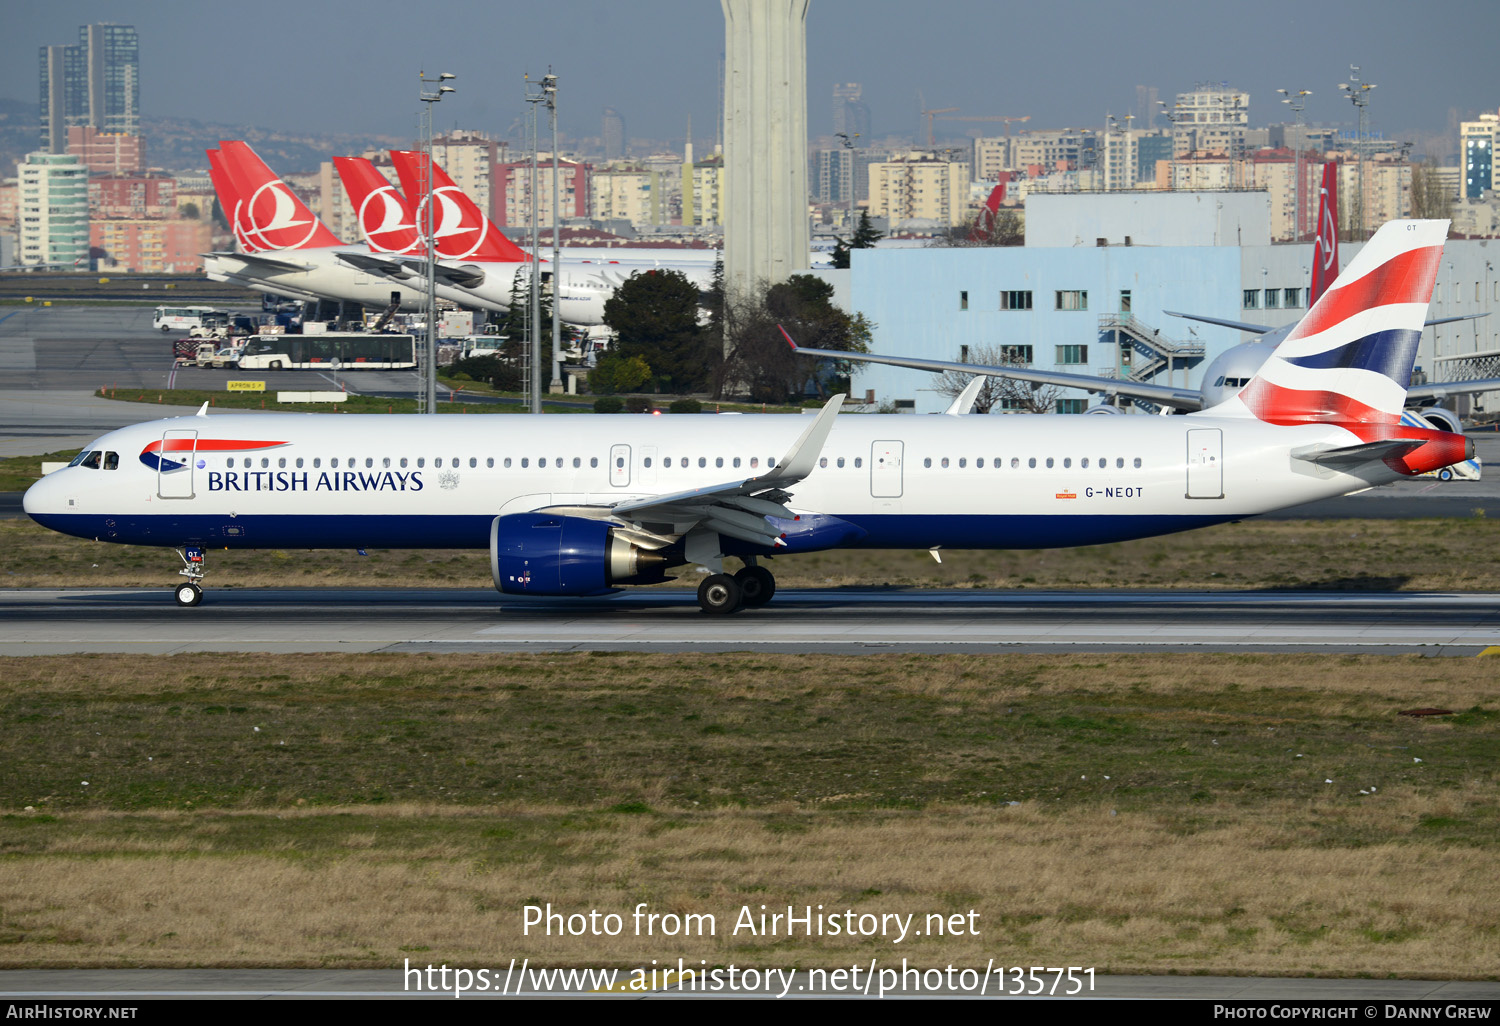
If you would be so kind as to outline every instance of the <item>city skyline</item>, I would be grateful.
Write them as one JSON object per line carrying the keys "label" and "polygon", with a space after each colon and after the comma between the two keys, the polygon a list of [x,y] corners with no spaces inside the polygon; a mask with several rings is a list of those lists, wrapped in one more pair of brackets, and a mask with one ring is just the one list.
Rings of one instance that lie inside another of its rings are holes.
{"label": "city skyline", "polygon": [[[439,128],[476,129],[506,139],[524,112],[522,72],[559,74],[561,129],[568,138],[599,136],[603,109],[617,109],[637,138],[682,139],[690,116],[699,140],[713,138],[718,117],[718,65],[723,45],[723,17],[715,0],[653,0],[622,9],[590,0],[560,0],[542,11],[460,2],[414,22],[410,7],[388,0],[308,6],[270,0],[256,8],[169,0],[80,0],[25,11],[1,44],[0,97],[36,101],[38,49],[75,38],[80,24],[134,24],[140,38],[142,115],[250,124],[292,132],[412,135],[416,127],[418,70],[454,72],[458,91],[443,101]],[[1225,8],[1150,0],[1127,9],[1075,0],[1046,8],[939,0],[914,19],[911,5],[890,0],[813,0],[808,18],[808,126],[813,137],[834,131],[830,101],[835,84],[860,82],[873,136],[918,134],[922,97],[930,108],[957,107],[959,116],[1031,115],[1027,128],[1087,127],[1139,110],[1137,86],[1155,88],[1165,101],[1203,81],[1224,82],[1249,93],[1252,125],[1288,121],[1275,89],[1312,89],[1304,116],[1308,122],[1352,127],[1355,112],[1337,88],[1353,62],[1379,87],[1369,107],[1371,131],[1393,139],[1447,135],[1454,122],[1500,106],[1500,74],[1485,42],[1500,19],[1493,6],[1468,0],[1437,0],[1422,7],[1425,22],[1450,27],[1440,41],[1413,41],[1410,5],[1381,0],[1359,4],[1311,5],[1275,0],[1232,22]],[[999,135],[1002,124],[938,122],[938,130]]]}

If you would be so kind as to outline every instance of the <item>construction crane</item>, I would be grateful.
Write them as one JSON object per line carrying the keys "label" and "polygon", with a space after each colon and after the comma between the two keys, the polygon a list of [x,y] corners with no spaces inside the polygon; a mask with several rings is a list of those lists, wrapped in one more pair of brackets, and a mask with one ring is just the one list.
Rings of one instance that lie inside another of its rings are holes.
{"label": "construction crane", "polygon": [[[935,146],[933,121],[935,116],[957,110],[960,108],[954,107],[929,110],[922,110],[921,115],[927,119],[927,129],[928,147],[931,148]],[[946,118],[943,120],[956,120],[958,119]]]}
{"label": "construction crane", "polygon": [[[1010,127],[1012,122],[1029,122],[1030,115],[1018,117],[1002,116],[959,116],[941,117],[936,120],[978,122],[1004,122],[1006,126],[1005,132],[1006,138],[1010,139],[1011,131]],[[931,123],[929,119],[929,137],[931,137]],[[930,138],[929,145],[933,145]]]}

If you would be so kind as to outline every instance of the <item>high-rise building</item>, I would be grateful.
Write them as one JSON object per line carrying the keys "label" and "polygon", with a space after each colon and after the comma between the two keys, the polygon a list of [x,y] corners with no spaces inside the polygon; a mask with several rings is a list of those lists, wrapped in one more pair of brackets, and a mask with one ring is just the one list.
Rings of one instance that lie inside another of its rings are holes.
{"label": "high-rise building", "polygon": [[1174,157],[1194,153],[1219,153],[1235,159],[1245,153],[1245,135],[1248,124],[1249,93],[1232,89],[1225,85],[1200,84],[1191,92],[1178,94],[1175,106],[1167,113],[1173,124]]}
{"label": "high-rise building", "polygon": [[863,139],[868,140],[870,133],[870,122],[869,109],[862,99],[862,86],[858,83],[834,84],[832,109],[833,117],[833,131],[835,135],[842,133],[853,139],[856,135]]}
{"label": "high-rise building", "polygon": [[914,152],[897,159],[869,165],[869,211],[872,217],[886,217],[894,227],[899,222],[917,219],[951,225],[961,223],[965,216],[969,191],[969,177],[967,164],[936,160],[924,153]]}
{"label": "high-rise building", "polygon": [[[531,221],[531,160],[499,163],[495,166],[492,205],[495,224],[508,227],[529,226]],[[557,204],[559,219],[587,217],[592,165],[563,158],[558,161],[559,196]],[[553,159],[551,154],[543,153],[539,155],[537,181],[537,219],[539,225],[552,228],[552,197]]]}
{"label": "high-rise building", "polygon": [[32,152],[19,167],[20,201],[19,205],[20,249],[17,261],[22,264],[52,264],[87,267],[90,241],[89,186],[88,170],[78,155]]}
{"label": "high-rise building", "polygon": [[626,155],[626,128],[623,116],[614,108],[606,107],[603,112],[601,122],[602,144],[606,161],[615,160]]}
{"label": "high-rise building", "polygon": [[1460,127],[1460,156],[1462,167],[1460,198],[1477,199],[1482,198],[1484,192],[1495,188],[1494,157],[1495,144],[1500,138],[1500,114],[1483,114],[1478,121],[1464,121]]}
{"label": "high-rise building", "polygon": [[68,126],[89,126],[102,133],[140,134],[138,34],[133,26],[106,24],[80,26],[78,44],[67,46],[44,46],[40,48],[40,88],[41,142],[44,152],[61,153],[66,145]]}

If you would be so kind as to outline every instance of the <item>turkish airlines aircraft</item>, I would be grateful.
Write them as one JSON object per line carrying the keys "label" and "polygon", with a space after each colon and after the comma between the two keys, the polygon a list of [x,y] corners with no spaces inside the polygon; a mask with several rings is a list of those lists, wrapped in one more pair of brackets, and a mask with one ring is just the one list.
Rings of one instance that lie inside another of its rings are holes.
{"label": "turkish airlines aircraft", "polygon": [[[523,265],[529,265],[530,257],[499,231],[468,196],[452,182],[440,166],[433,164],[434,236],[437,254],[459,274],[448,282],[456,292],[471,297],[462,303],[489,302],[508,306]],[[681,263],[637,259],[626,251],[602,251],[611,254],[608,259],[563,259],[558,269],[544,260],[543,275],[553,277],[559,319],[574,325],[602,325],[604,303],[627,277],[634,272],[661,269],[679,271],[701,290],[712,288],[712,266],[697,260]],[[427,210],[424,155],[410,151],[390,152],[409,205],[411,197],[422,197],[411,212],[418,229],[426,226]],[[373,184],[367,175],[357,179],[344,178],[346,189],[361,181]],[[365,200],[350,190],[351,202],[358,208]],[[462,276],[467,275],[473,283],[465,285]]]}
{"label": "turkish airlines aircraft", "polygon": [[[995,376],[1044,385],[1081,389],[1098,394],[1142,399],[1175,413],[1213,408],[1227,401],[1249,382],[1282,341],[1296,329],[1296,324],[1275,327],[1202,315],[1164,311],[1171,315],[1252,333],[1259,337],[1227,349],[1207,365],[1198,389],[1115,378],[1004,365],[989,365],[882,354],[860,354],[800,347],[788,337],[791,347],[802,355],[833,358],[842,361],[880,364],[932,371]],[[1337,164],[1325,163],[1308,305],[1314,305],[1338,275],[1337,200]],[[1436,405],[1451,396],[1500,390],[1500,379],[1477,379],[1458,382],[1432,383],[1409,388],[1407,399],[1416,416],[1445,431],[1462,431],[1458,413]],[[1438,325],[1485,314],[1429,319],[1423,326]],[[1090,413],[1122,413],[1117,406],[1098,406]],[[998,206],[997,196],[1004,188],[1003,181],[991,196],[987,209]]]}
{"label": "turkish airlines aircraft", "polygon": [[[598,595],[622,585],[659,581],[670,567],[695,563],[711,571],[697,592],[703,610],[722,614],[770,600],[776,582],[761,560],[832,548],[1025,548],[1096,544],[1181,531],[1328,498],[1455,463],[1473,450],[1464,436],[1399,423],[1448,222],[1407,220],[1385,225],[1242,390],[1212,410],[1173,418],[839,416],[840,396],[812,419],[784,416],[553,417],[544,424],[502,417],[479,432],[451,417],[266,415],[200,414],[112,430],[26,492],[23,509],[39,524],[67,534],[129,544],[178,546],[185,565],[176,601],[198,604],[205,548],[462,547],[489,550],[494,584],[508,595]],[[732,556],[746,565],[731,577],[723,565]]]}
{"label": "turkish airlines aircraft", "polygon": [[306,298],[338,299],[379,307],[388,306],[396,293],[403,309],[414,310],[425,306],[424,289],[350,265],[342,257],[366,251],[341,243],[243,141],[223,141],[218,151],[208,150],[211,176],[221,205],[231,223],[240,252],[205,254],[205,271],[210,280],[233,281],[266,292]]}

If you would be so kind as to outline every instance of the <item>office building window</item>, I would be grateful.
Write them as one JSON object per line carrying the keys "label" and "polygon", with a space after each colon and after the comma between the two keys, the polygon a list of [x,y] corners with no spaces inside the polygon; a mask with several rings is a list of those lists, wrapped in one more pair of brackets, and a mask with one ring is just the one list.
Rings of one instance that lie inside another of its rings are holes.
{"label": "office building window", "polygon": [[1086,290],[1058,290],[1056,294],[1056,304],[1055,309],[1061,311],[1086,311],[1088,307],[1088,295]]}
{"label": "office building window", "polygon": [[1076,365],[1088,363],[1087,345],[1057,345],[1056,350],[1056,363],[1063,365]]}
{"label": "office building window", "polygon": [[1000,292],[999,310],[1003,311],[1028,310],[1033,309],[1033,293],[1029,290],[1011,290]]}

